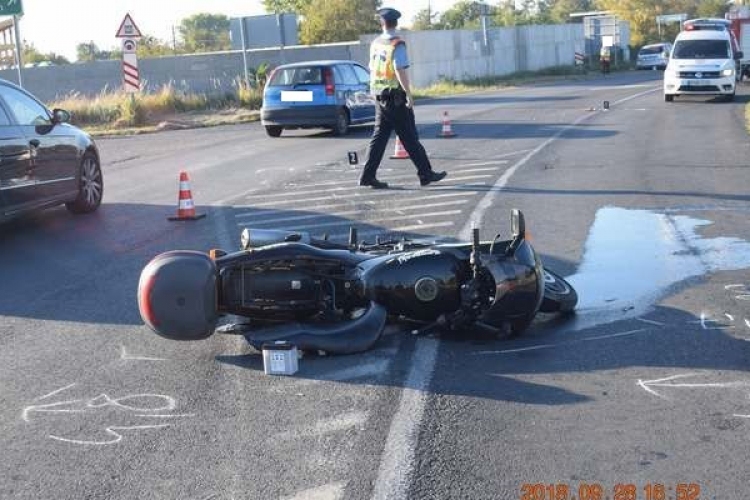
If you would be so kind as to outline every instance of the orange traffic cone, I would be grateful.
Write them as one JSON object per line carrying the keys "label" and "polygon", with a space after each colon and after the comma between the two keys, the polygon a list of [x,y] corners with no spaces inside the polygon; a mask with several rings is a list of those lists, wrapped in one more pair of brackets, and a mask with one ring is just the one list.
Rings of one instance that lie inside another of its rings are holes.
{"label": "orange traffic cone", "polygon": [[397,135],[396,140],[395,149],[394,154],[389,157],[392,159],[408,159],[410,158],[408,153],[405,149],[399,137]]}
{"label": "orange traffic cone", "polygon": [[452,131],[451,124],[447,111],[445,111],[443,117],[442,124],[442,128],[441,132],[439,132],[437,136],[447,138],[454,137],[457,135]]}
{"label": "orange traffic cone", "polygon": [[190,188],[188,174],[184,171],[180,171],[179,184],[178,205],[177,216],[167,218],[171,221],[188,220],[196,220],[205,217],[205,214],[200,214],[196,215],[195,207],[193,202]]}

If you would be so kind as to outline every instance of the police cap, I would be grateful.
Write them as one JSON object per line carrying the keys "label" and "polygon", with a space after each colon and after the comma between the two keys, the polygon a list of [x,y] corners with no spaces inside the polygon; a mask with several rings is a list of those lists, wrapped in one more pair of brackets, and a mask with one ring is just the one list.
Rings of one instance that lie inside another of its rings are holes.
{"label": "police cap", "polygon": [[397,10],[392,8],[380,8],[377,12],[380,17],[386,21],[396,21],[401,17],[401,13]]}

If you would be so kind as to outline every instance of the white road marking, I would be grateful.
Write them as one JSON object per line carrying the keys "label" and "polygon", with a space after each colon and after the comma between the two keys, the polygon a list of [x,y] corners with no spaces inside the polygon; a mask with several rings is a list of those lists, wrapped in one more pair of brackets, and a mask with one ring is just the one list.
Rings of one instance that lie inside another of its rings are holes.
{"label": "white road marking", "polygon": [[[375,203],[375,201],[367,199],[386,195],[393,196],[393,192],[388,190],[371,190],[368,192],[359,193],[350,197],[335,197],[327,196],[303,199],[283,200],[275,202],[259,203],[252,203],[251,207],[265,207],[283,205],[304,203],[310,209],[314,209],[318,210],[327,207],[345,204],[350,205],[354,203]],[[432,194],[433,190],[429,195],[416,197],[410,197],[399,199],[404,201],[423,200],[429,200],[437,198],[442,198],[462,196],[467,196],[467,193],[460,192],[456,193],[448,193]],[[257,212],[237,214],[238,216],[247,217],[252,216]],[[328,202],[320,205],[309,206],[309,203],[319,201]],[[266,211],[258,211],[262,213]]]}
{"label": "white road marking", "polygon": [[[343,217],[361,214],[363,210],[351,210],[339,212],[335,211],[324,213],[319,213],[257,220],[257,219],[249,223],[240,223],[240,227],[250,226],[261,223],[265,224],[272,223],[290,222],[313,219],[319,219],[325,217]],[[467,199],[452,201],[446,201],[438,203],[394,207],[378,210],[379,213],[398,212],[399,213],[412,210],[419,210],[456,205],[460,205],[468,203]],[[279,214],[279,211],[271,211],[272,213]]]}
{"label": "white road marking", "polygon": [[672,383],[672,381],[697,375],[696,373],[689,373],[685,374],[679,374],[663,378],[652,380],[646,380],[638,379],[637,384],[646,391],[663,399],[670,399],[655,391],[652,387],[696,388],[725,388],[746,387],[750,386],[750,380],[746,381],[719,382],[707,383]]}
{"label": "white road marking", "polygon": [[412,472],[416,444],[427,398],[428,391],[438,353],[438,341],[434,339],[422,338],[416,344],[414,353],[410,364],[411,368],[405,381],[398,410],[393,418],[381,460],[372,496],[374,500],[406,499]]}
{"label": "white road marking", "polygon": [[[324,227],[333,227],[345,225],[353,225],[352,221],[344,220],[340,221],[289,226],[295,230],[303,230],[316,229]],[[401,215],[366,220],[358,222],[357,225],[364,224],[370,224],[378,222],[413,218],[416,216]],[[461,214],[462,210],[445,211],[420,214],[418,215],[423,218],[428,217],[448,216]],[[268,225],[267,221],[257,221],[252,224],[258,227]],[[425,224],[420,224],[414,227],[419,228],[428,226]],[[277,229],[286,229],[288,226],[281,226]],[[389,229],[386,231],[393,231]]]}
{"label": "white road marking", "polygon": [[[434,223],[413,225],[390,228],[385,228],[378,230],[374,230],[358,231],[358,236],[363,237],[381,235],[385,233],[407,233],[413,231],[420,231],[433,228],[453,226],[454,222],[449,221]],[[348,238],[349,234],[348,232],[346,233],[336,233],[328,235],[332,239],[337,239]]]}
{"label": "white road marking", "polygon": [[[314,195],[320,195],[323,193],[335,193],[339,194],[354,191],[368,190],[372,191],[371,189],[360,186],[354,183],[344,186],[334,187],[327,189],[305,190],[298,191],[292,190],[286,190],[281,193],[270,193],[256,194],[255,198],[264,200],[280,198],[288,198],[291,196]],[[442,182],[446,183],[450,183],[467,180],[491,178],[493,176],[489,174],[485,175],[449,176]],[[417,178],[413,175],[408,178],[416,182]],[[296,202],[303,201],[297,197]],[[380,180],[391,180],[384,177]],[[390,191],[389,194],[393,195],[393,191]]]}
{"label": "white road marking", "polygon": [[[496,161],[477,162],[473,163],[461,164],[454,168],[470,167],[482,166],[489,165],[500,165],[509,163],[509,160],[494,160]],[[463,173],[467,170],[462,170]],[[494,170],[496,169],[491,169]]]}

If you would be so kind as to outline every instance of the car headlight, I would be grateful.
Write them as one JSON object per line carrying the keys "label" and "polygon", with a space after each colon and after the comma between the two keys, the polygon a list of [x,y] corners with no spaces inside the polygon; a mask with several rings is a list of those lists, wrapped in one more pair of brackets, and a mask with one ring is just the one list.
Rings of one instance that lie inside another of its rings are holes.
{"label": "car headlight", "polygon": [[735,70],[733,69],[726,69],[721,71],[721,75],[724,76],[732,76],[735,74]]}

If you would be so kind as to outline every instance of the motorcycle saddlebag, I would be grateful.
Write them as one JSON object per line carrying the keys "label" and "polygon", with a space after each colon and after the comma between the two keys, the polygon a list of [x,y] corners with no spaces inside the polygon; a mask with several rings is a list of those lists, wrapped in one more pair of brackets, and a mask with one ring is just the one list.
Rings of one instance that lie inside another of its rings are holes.
{"label": "motorcycle saddlebag", "polygon": [[207,338],[213,334],[218,320],[217,301],[217,267],[207,254],[193,251],[171,251],[159,255],[150,261],[141,273],[138,288],[138,305],[142,319],[154,332],[163,337],[174,340],[199,340]]}

